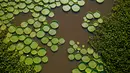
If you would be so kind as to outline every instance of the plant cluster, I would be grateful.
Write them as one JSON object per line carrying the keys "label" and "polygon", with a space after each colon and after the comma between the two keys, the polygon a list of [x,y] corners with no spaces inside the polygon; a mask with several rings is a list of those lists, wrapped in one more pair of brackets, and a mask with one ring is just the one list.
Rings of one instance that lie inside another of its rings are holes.
{"label": "plant cluster", "polygon": [[100,52],[104,63],[105,63],[107,68],[109,72],[110,73],[129,73],[130,71],[130,36],[129,38],[130,32],[130,6],[129,8],[130,4],[130,1],[128,0],[117,0],[115,1],[115,5],[112,9],[112,12],[109,16],[104,18],[104,23],[98,27],[100,28],[96,30],[94,34],[95,34],[95,36],[90,38],[90,42],[89,40],[90,45],[94,48],[99,52]]}

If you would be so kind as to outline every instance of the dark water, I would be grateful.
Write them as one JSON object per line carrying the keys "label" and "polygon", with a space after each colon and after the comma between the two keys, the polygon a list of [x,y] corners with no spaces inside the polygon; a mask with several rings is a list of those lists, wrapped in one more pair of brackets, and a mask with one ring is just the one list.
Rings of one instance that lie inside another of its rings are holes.
{"label": "dark water", "polygon": [[[84,7],[82,7],[79,13],[75,13],[71,12],[71,11],[67,13],[63,12],[61,8],[57,8],[53,10],[55,14],[55,17],[53,18],[48,18],[48,21],[51,22],[51,20],[58,20],[58,21],[60,24],[60,26],[58,30],[56,31],[58,32],[56,36],[59,37],[63,37],[66,41],[67,42],[63,45],[59,47],[59,51],[56,53],[52,53],[50,49],[48,48],[47,52],[48,51],[47,55],[49,58],[49,62],[47,64],[43,65],[43,71],[42,69],[41,73],[71,73],[71,70],[77,66],[78,62],[74,61],[72,61],[72,62],[68,60],[67,55],[68,57],[67,51],[66,51],[69,46],[69,44],[68,44],[70,40],[72,40],[80,42],[80,44],[85,44],[87,47],[88,36],[88,32],[84,31],[82,27],[81,28],[82,21],[83,23],[83,18],[86,14],[89,11],[93,11],[91,12],[97,11],[97,10],[101,12],[101,15],[106,15],[110,13],[111,11],[111,9],[113,5],[113,0],[104,0],[106,1],[102,4],[99,4],[94,1],[96,0],[89,0]],[[18,16],[16,16],[16,17],[14,21],[12,21],[16,24],[20,24],[23,21],[25,21],[31,17],[31,14],[22,14]]]}

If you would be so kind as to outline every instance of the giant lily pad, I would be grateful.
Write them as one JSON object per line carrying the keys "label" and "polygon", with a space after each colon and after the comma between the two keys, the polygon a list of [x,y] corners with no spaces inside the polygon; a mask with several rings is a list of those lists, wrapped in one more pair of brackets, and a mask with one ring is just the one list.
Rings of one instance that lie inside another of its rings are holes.
{"label": "giant lily pad", "polygon": [[74,55],[73,54],[69,54],[68,57],[69,60],[74,60]]}
{"label": "giant lily pad", "polygon": [[14,43],[18,41],[18,37],[17,36],[13,36],[9,39],[12,40],[10,41]]}
{"label": "giant lily pad", "polygon": [[79,70],[81,70],[81,71],[86,69],[86,65],[84,63],[80,63],[78,66]]}
{"label": "giant lily pad", "polygon": [[98,64],[94,61],[90,61],[88,64],[90,68],[95,68],[97,65]]}
{"label": "giant lily pad", "polygon": [[24,44],[23,43],[19,43],[16,45],[16,49],[19,50],[23,49],[24,48]]}
{"label": "giant lily pad", "polygon": [[42,31],[38,31],[37,33],[37,37],[40,38],[44,37],[45,33]]}
{"label": "giant lily pad", "polygon": [[32,43],[32,39],[30,38],[28,38],[24,40],[24,42],[26,45],[30,45]]}
{"label": "giant lily pad", "polygon": [[25,64],[28,65],[32,65],[33,63],[33,59],[31,58],[26,58],[25,60]]}
{"label": "giant lily pad", "polygon": [[36,65],[35,64],[34,69],[36,72],[40,72],[42,70],[42,66],[40,65]]}
{"label": "giant lily pad", "polygon": [[77,12],[81,9],[80,8],[79,6],[75,4],[75,5],[72,6],[72,10],[75,12]]}
{"label": "giant lily pad", "polygon": [[48,57],[46,56],[45,55],[42,59],[43,64],[44,63],[47,63],[48,61]]}
{"label": "giant lily pad", "polygon": [[32,49],[36,49],[38,46],[37,42],[32,42],[30,46]]}
{"label": "giant lily pad", "polygon": [[23,34],[23,29],[21,28],[17,28],[16,31],[17,34],[19,35]]}
{"label": "giant lily pad", "polygon": [[38,52],[39,57],[40,56],[43,56],[47,54],[45,53],[47,53],[45,49],[40,49]]}
{"label": "giant lily pad", "polygon": [[47,44],[49,41],[50,40],[46,37],[43,37],[41,40],[41,41],[43,44]]}
{"label": "giant lily pad", "polygon": [[32,49],[28,46],[26,46],[23,50],[24,53],[29,53],[31,50]]}
{"label": "giant lily pad", "polygon": [[41,58],[39,57],[34,57],[33,60],[34,63],[39,64],[41,62]]}
{"label": "giant lily pad", "polygon": [[52,51],[54,52],[58,51],[58,46],[56,45],[52,45],[51,48]]}

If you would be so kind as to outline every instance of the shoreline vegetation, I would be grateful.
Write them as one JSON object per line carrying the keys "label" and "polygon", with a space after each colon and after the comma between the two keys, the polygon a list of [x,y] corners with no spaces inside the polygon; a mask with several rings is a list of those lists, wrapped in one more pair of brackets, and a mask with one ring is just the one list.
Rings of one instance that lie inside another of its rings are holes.
{"label": "shoreline vegetation", "polygon": [[104,63],[105,63],[108,70],[108,73],[129,73],[130,71],[130,36],[129,38],[130,32],[130,1],[128,0],[116,0],[114,5],[112,9],[112,14],[107,16],[108,17],[104,17],[104,22],[100,27],[99,25],[99,29],[97,29],[94,33],[95,36],[94,37],[90,37],[89,43],[96,51],[100,53]]}

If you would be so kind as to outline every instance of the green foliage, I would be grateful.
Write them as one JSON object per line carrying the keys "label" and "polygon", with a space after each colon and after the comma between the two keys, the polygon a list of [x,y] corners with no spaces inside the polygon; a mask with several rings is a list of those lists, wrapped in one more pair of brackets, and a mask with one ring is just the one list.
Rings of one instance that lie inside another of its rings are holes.
{"label": "green foliage", "polygon": [[103,24],[99,26],[99,29],[95,31],[95,36],[90,38],[90,42],[89,40],[90,45],[94,48],[99,52],[101,52],[102,58],[104,62],[105,63],[106,63],[109,73],[129,73],[130,71],[130,12],[129,14],[130,10],[129,4],[130,6],[130,0],[119,0],[115,1],[115,6],[111,9],[113,9],[112,14],[108,17],[104,17],[104,22]]}
{"label": "green foliage", "polygon": [[12,44],[11,43],[5,44],[2,42],[5,36],[6,32],[7,31],[5,31],[1,33],[0,36],[0,72],[3,73],[35,73],[35,72],[33,68],[33,66],[26,66],[24,63],[20,62],[19,63],[19,58],[20,58],[17,52],[12,52],[8,51],[8,47]]}

